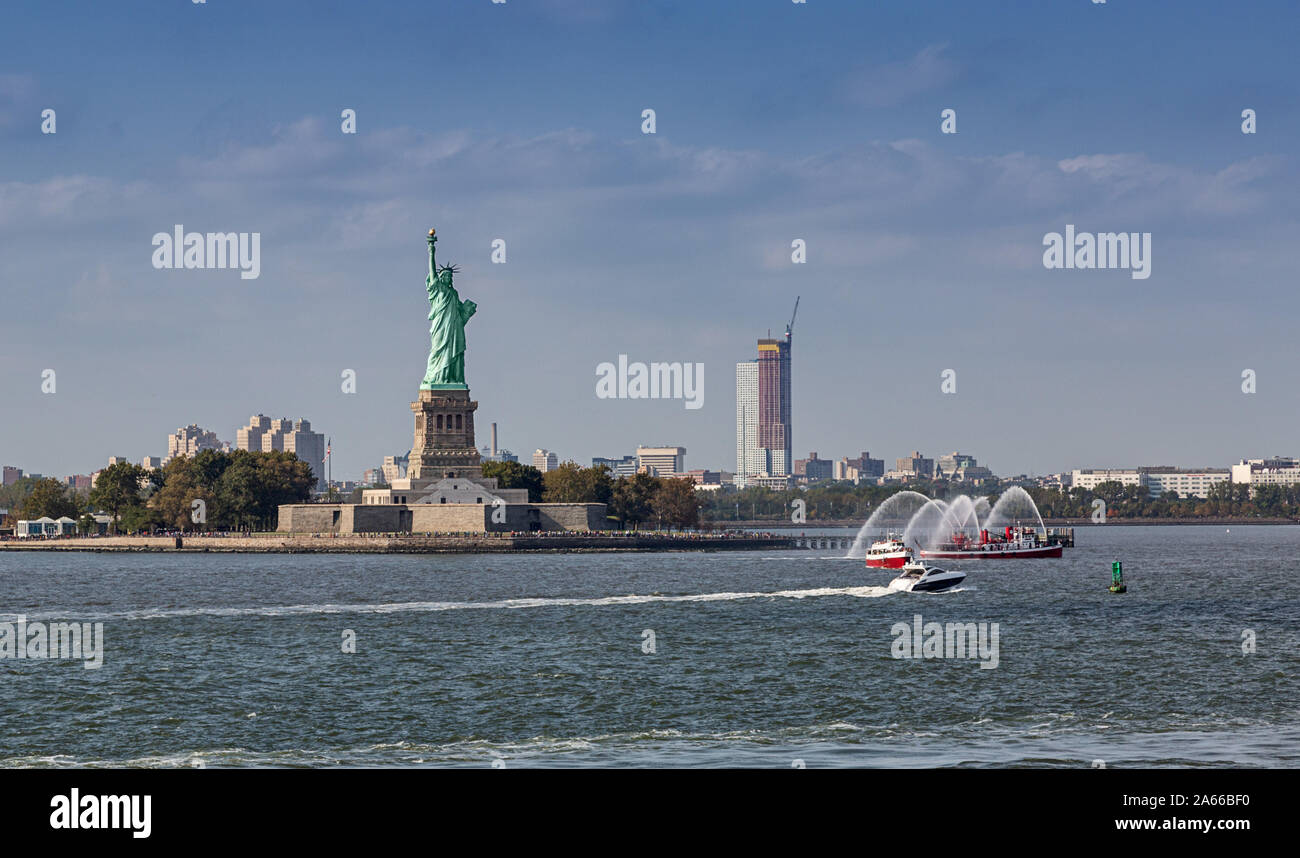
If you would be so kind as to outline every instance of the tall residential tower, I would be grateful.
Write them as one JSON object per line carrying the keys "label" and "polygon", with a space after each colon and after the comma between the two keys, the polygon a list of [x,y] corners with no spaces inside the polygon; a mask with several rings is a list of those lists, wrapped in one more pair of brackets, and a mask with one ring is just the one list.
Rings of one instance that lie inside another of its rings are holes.
{"label": "tall residential tower", "polygon": [[789,478],[793,472],[791,353],[792,330],[798,306],[797,298],[794,313],[782,339],[764,338],[757,341],[758,359],[738,363],[736,379],[737,421],[737,462],[736,483],[742,487],[758,478],[771,478],[767,482]]}

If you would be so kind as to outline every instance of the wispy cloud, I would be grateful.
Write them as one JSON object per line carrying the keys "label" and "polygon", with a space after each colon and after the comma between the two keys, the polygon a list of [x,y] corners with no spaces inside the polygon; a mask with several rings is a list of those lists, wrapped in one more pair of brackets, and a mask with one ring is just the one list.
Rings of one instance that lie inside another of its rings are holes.
{"label": "wispy cloud", "polygon": [[961,70],[957,63],[946,55],[948,44],[928,45],[908,60],[880,65],[857,72],[848,81],[848,93],[851,100],[865,107],[877,108],[894,106],[910,100],[920,94],[946,86],[958,78]]}

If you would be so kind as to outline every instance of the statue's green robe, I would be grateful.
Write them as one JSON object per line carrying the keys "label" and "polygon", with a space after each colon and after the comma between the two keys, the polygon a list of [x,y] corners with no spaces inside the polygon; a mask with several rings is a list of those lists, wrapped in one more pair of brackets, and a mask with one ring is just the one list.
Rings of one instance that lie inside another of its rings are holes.
{"label": "statue's green robe", "polygon": [[476,310],[476,303],[469,300],[462,301],[453,286],[451,270],[444,270],[436,276],[430,273],[425,280],[430,303],[429,311],[431,344],[426,375],[421,386],[425,388],[435,385],[464,384],[464,353],[466,348],[465,325]]}

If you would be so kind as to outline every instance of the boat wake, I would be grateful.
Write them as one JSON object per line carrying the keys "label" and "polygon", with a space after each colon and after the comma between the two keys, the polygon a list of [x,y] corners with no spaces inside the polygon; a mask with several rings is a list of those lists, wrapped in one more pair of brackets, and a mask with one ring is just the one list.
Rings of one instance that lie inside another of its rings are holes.
{"label": "boat wake", "polygon": [[[262,616],[266,617],[327,614],[380,614],[434,612],[460,610],[509,610],[556,607],[592,607],[662,603],[722,602],[755,599],[796,599],[842,596],[858,598],[874,598],[887,595],[892,591],[880,585],[762,592],[727,592],[681,595],[635,594],[590,598],[522,598],[480,602],[449,602],[435,601],[344,604],[313,604],[246,607],[152,608],[92,614],[67,608],[56,612],[24,614],[28,621],[74,617],[79,621],[138,620],[210,616],[217,617]],[[16,622],[18,615],[0,615],[0,622]]]}

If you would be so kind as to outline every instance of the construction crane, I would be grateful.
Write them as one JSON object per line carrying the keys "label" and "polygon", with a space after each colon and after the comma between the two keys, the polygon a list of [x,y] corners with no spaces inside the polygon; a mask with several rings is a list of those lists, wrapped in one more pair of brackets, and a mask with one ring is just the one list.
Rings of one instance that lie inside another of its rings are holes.
{"label": "construction crane", "polygon": [[790,322],[786,327],[785,336],[788,342],[791,338],[793,325],[796,317],[800,298],[802,296],[797,296],[796,301]]}

